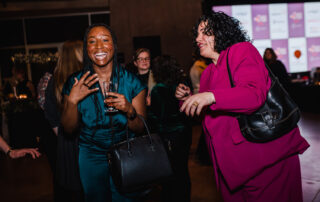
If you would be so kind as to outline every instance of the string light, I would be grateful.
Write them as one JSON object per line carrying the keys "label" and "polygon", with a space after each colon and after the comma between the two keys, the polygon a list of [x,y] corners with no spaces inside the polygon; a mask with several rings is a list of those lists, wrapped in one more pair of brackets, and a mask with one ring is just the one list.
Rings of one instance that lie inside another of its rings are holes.
{"label": "string light", "polygon": [[27,55],[23,53],[17,53],[12,56],[11,59],[13,63],[18,63],[16,62],[23,63],[36,63],[43,64],[51,62],[57,62],[58,58],[58,57],[57,53],[45,52],[41,52],[43,53],[31,53],[28,55]]}

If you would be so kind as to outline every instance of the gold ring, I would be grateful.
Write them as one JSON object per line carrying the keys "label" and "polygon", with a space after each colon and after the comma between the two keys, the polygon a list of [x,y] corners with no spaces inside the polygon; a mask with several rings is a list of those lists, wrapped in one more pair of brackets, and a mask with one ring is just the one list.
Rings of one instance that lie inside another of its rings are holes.
{"label": "gold ring", "polygon": [[199,104],[196,100],[195,102],[193,102],[192,106],[193,104],[196,108]]}

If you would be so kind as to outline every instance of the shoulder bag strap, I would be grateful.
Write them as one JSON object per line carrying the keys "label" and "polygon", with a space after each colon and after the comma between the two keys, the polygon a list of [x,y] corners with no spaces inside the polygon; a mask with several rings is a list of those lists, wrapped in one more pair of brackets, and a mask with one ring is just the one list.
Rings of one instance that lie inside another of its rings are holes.
{"label": "shoulder bag strap", "polygon": [[229,68],[228,56],[230,48],[229,47],[227,54],[227,67],[228,73],[230,84],[233,89],[234,85],[234,84],[232,79],[230,67]]}
{"label": "shoulder bag strap", "polygon": [[[228,60],[228,56],[230,48],[229,47],[227,54],[227,67],[228,73],[230,84],[233,89],[234,85],[232,78],[231,73],[231,72]],[[266,63],[264,63],[266,68],[268,71],[270,77],[272,81],[277,79],[277,78],[273,73]]]}

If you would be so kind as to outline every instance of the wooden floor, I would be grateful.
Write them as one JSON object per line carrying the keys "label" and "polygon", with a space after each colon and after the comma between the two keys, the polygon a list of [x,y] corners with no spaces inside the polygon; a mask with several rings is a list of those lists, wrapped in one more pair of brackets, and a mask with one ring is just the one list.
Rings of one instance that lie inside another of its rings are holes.
{"label": "wooden floor", "polygon": [[[52,175],[45,155],[35,161],[29,157],[15,160],[8,159],[2,152],[0,155],[0,202],[53,202],[52,197]],[[302,118],[299,124],[302,134],[308,141],[311,146],[304,154],[300,156],[302,171],[302,179],[304,198],[304,202],[320,202],[320,118],[320,114],[303,113]],[[200,164],[195,157],[195,153],[200,133],[200,127],[196,125],[193,129],[193,141],[189,163],[190,172],[192,184],[192,202],[222,202],[221,198],[217,192],[214,183],[214,179],[212,167]],[[148,202],[160,202],[160,192],[156,190],[149,195]]]}

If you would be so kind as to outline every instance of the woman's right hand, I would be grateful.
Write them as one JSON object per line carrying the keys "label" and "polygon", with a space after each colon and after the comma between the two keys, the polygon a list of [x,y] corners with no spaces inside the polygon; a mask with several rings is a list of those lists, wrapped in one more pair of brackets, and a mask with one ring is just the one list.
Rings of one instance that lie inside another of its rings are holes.
{"label": "woman's right hand", "polygon": [[96,83],[99,79],[97,74],[94,74],[90,76],[89,77],[90,71],[88,71],[78,80],[77,78],[73,78],[75,79],[75,82],[72,88],[68,97],[68,101],[74,104],[76,104],[90,94],[99,90],[99,88],[90,89],[90,87]]}
{"label": "woman's right hand", "polygon": [[191,91],[189,87],[185,85],[180,83],[176,88],[175,97],[179,100],[185,100],[189,97],[191,96]]}

